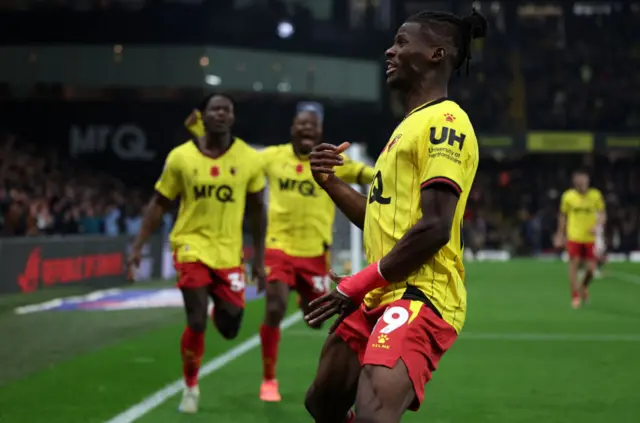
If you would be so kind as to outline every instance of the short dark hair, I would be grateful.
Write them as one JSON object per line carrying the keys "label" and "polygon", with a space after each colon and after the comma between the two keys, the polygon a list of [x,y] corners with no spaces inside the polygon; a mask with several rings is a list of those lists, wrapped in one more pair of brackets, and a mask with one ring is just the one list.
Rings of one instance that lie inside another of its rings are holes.
{"label": "short dark hair", "polygon": [[573,173],[574,177],[576,175],[584,175],[589,176],[590,174],[589,170],[585,168],[577,168]]}
{"label": "short dark hair", "polygon": [[471,57],[471,40],[486,37],[488,23],[486,18],[473,8],[471,14],[464,17],[460,17],[454,14],[446,12],[428,11],[420,12],[408,18],[406,22],[415,22],[421,25],[430,25],[436,27],[432,29],[435,33],[444,37],[451,37],[457,52],[453,60],[453,70],[459,70],[466,62],[466,70],[468,74],[469,64]]}
{"label": "short dark hair", "polygon": [[201,101],[198,105],[197,108],[201,113],[203,113],[207,106],[207,105],[211,99],[217,96],[225,98],[231,102],[234,108],[235,108],[235,101],[232,96],[226,93],[210,93],[203,99]]}

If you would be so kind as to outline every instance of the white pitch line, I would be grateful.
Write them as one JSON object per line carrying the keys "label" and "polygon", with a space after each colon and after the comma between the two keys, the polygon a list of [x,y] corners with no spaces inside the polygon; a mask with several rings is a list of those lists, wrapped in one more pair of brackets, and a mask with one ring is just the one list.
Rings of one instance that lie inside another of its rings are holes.
{"label": "white pitch line", "polygon": [[[586,341],[599,342],[640,342],[640,334],[581,334],[553,333],[485,333],[463,332],[459,339],[464,340],[493,340],[516,341],[542,341],[547,342],[551,341],[570,342]],[[314,337],[326,337],[327,334],[311,330],[292,330],[287,333],[291,336]]]}
{"label": "white pitch line", "polygon": [[[181,378],[167,385],[163,388],[134,405],[125,411],[104,423],[131,423],[148,413],[171,397],[177,394],[183,389],[184,383]],[[203,378],[212,373],[222,368],[231,362],[260,345],[260,339],[258,335],[255,335],[221,355],[204,364],[200,370],[200,377]],[[301,320],[302,316],[300,312],[296,313],[284,319],[281,324],[281,330],[285,330]]]}
{"label": "white pitch line", "polygon": [[636,284],[640,285],[640,276],[639,276],[635,274],[626,272],[618,271],[606,271],[605,276],[610,275],[617,279],[635,284]]}

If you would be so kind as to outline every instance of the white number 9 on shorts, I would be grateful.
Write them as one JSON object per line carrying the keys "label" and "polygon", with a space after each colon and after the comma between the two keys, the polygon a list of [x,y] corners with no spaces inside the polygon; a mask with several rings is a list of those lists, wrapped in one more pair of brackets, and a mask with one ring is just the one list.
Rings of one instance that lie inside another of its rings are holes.
{"label": "white number 9 on shorts", "polygon": [[378,331],[383,334],[389,334],[408,322],[410,316],[408,311],[404,308],[399,306],[389,307],[385,312],[378,322],[380,325],[380,320],[387,325]]}

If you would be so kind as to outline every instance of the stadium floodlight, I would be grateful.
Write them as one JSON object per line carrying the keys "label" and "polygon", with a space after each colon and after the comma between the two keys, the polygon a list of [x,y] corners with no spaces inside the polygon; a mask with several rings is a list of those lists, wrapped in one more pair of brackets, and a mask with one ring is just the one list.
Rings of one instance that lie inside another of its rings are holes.
{"label": "stadium floodlight", "polygon": [[287,39],[291,37],[295,32],[295,28],[291,22],[287,21],[280,21],[277,26],[277,33],[279,37],[283,39]]}
{"label": "stadium floodlight", "polygon": [[212,86],[217,86],[221,84],[221,79],[220,77],[215,75],[210,74],[205,76],[205,83]]}

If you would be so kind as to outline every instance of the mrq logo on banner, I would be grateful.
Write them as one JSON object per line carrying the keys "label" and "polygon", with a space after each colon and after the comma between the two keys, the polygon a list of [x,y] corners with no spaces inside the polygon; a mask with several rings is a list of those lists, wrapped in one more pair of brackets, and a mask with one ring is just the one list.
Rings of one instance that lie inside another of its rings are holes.
{"label": "mrq logo on banner", "polygon": [[130,123],[119,125],[71,125],[69,132],[69,152],[72,157],[77,157],[86,154],[94,154],[108,152],[110,151],[122,160],[152,161],[156,155],[156,152],[148,149],[148,139],[146,133],[140,126]]}

